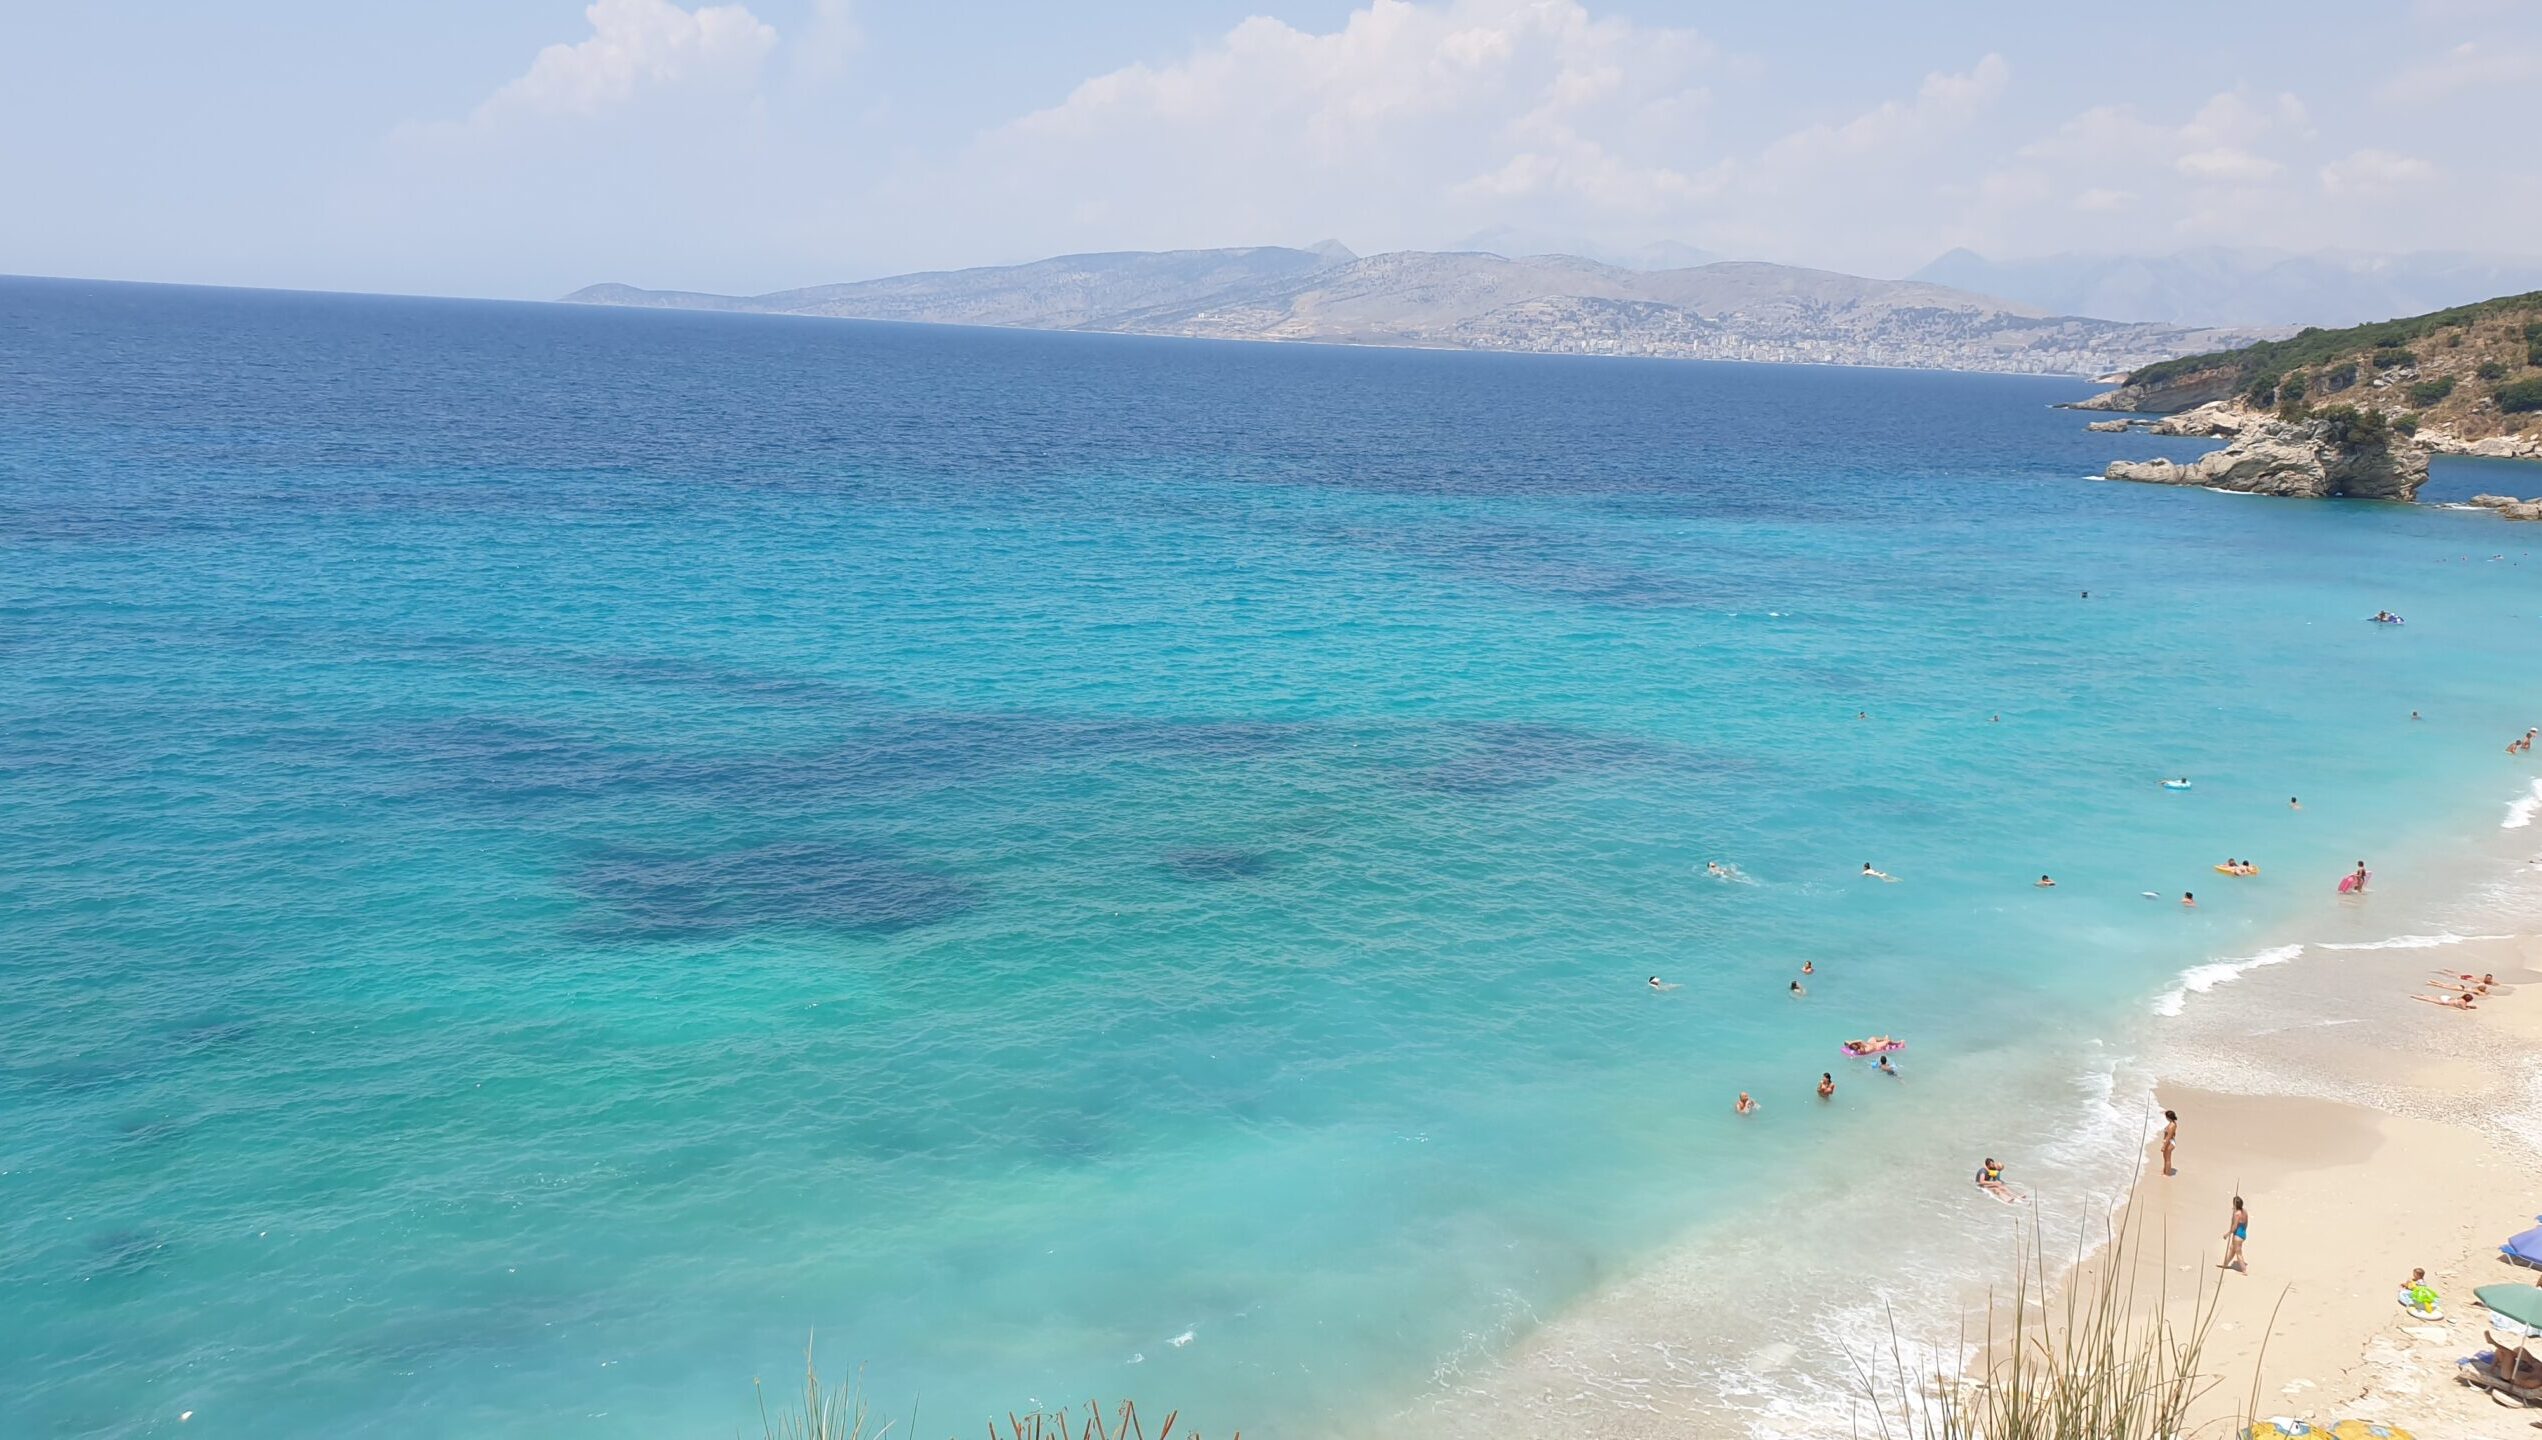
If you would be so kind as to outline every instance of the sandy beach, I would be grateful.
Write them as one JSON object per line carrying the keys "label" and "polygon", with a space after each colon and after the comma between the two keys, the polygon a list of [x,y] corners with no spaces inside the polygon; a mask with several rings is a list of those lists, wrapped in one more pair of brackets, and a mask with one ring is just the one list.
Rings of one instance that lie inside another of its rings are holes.
{"label": "sandy beach", "polygon": [[[2407,1427],[2421,1436],[2530,1436],[2542,1411],[2502,1406],[2453,1378],[2457,1360],[2485,1347],[2478,1285],[2534,1281],[2535,1272],[2506,1264],[2497,1247],[2542,1210],[2542,1134],[2533,1124],[2542,1057],[2542,938],[2479,939],[2439,947],[2356,950],[2262,971],[2192,1007],[2191,1022],[2155,1056],[2158,1102],[2182,1116],[2175,1176],[2162,1177],[2158,1152],[2149,1149],[2135,1217],[2140,1294],[2167,1288],[2176,1314],[2202,1281],[2219,1287],[2204,1365],[2218,1380],[2200,1407],[2201,1433],[2229,1433],[2244,1410],[2321,1422],[2352,1417]],[[2466,1013],[2414,1002],[2438,972],[2494,973],[2505,990]],[[2216,1270],[2234,1194],[2252,1216],[2246,1274]],[[2417,1266],[2442,1298],[2443,1321],[2419,1321],[2400,1309],[2395,1292]]]}

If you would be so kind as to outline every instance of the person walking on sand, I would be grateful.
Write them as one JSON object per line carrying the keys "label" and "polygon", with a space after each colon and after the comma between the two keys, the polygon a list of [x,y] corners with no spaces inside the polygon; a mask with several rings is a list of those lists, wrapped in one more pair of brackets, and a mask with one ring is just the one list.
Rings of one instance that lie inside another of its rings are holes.
{"label": "person walking on sand", "polygon": [[2161,1136],[2161,1150],[2163,1173],[2167,1178],[2177,1173],[2173,1163],[2174,1150],[2178,1133],[2178,1119],[2176,1111],[2165,1110],[2166,1123]]}
{"label": "person walking on sand", "polygon": [[1832,1077],[1832,1073],[1823,1072],[1821,1081],[1817,1088],[1818,1097],[1824,1100],[1832,1099],[1835,1092],[1835,1083]]}
{"label": "person walking on sand", "polygon": [[2229,1227],[2224,1238],[2228,1241],[2224,1259],[2219,1267],[2246,1274],[2248,1270],[2243,1248],[2247,1239],[2249,1220],[2243,1197],[2235,1195],[2232,1200],[2232,1208]]}

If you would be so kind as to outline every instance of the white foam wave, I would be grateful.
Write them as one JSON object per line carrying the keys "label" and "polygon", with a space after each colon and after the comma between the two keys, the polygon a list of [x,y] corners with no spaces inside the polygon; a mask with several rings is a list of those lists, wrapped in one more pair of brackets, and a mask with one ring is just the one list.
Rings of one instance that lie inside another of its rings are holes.
{"label": "white foam wave", "polygon": [[2538,815],[2542,815],[2542,778],[2533,782],[2529,793],[2510,802],[2500,828],[2509,830],[2527,828],[2532,824]]}
{"label": "white foam wave", "polygon": [[2513,938],[2505,935],[2462,935],[2444,932],[2435,934],[2408,934],[2370,942],[2319,943],[2317,948],[2339,951],[2403,950],[2437,948],[2475,941],[2497,941]]}
{"label": "white foam wave", "polygon": [[2168,1017],[2181,1015],[2190,995],[2206,993],[2255,969],[2286,963],[2301,955],[2305,947],[2301,945],[2285,945],[2264,950],[2250,956],[2195,966],[2181,973],[2179,984],[2156,998],[2153,1008],[2157,1015]]}

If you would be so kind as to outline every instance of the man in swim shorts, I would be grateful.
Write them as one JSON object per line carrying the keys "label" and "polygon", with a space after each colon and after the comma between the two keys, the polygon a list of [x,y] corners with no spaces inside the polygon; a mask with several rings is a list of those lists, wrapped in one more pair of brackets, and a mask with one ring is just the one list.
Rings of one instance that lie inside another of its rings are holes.
{"label": "man in swim shorts", "polygon": [[2000,1198],[2011,1199],[2011,1193],[2002,1180],[2003,1168],[1994,1158],[1987,1157],[1975,1175],[1976,1186]]}

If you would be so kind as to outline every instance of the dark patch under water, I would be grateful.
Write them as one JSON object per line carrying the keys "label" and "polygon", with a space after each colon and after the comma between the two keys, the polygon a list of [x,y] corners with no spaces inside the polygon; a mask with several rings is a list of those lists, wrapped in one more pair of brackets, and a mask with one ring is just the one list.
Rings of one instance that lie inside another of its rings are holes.
{"label": "dark patch under water", "polygon": [[1270,874],[1276,867],[1276,859],[1269,852],[1236,848],[1193,848],[1169,852],[1160,862],[1161,868],[1177,879],[1199,882],[1236,881],[1257,878]]}
{"label": "dark patch under water", "polygon": [[611,851],[587,862],[573,878],[574,887],[597,907],[582,927],[604,938],[644,940],[719,936],[772,927],[887,933],[943,921],[973,908],[974,896],[961,882],[890,857],[830,841],[785,841],[691,855],[628,850]]}

